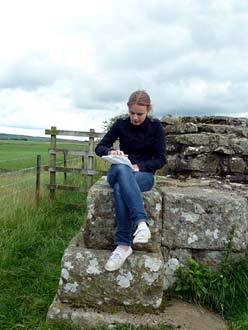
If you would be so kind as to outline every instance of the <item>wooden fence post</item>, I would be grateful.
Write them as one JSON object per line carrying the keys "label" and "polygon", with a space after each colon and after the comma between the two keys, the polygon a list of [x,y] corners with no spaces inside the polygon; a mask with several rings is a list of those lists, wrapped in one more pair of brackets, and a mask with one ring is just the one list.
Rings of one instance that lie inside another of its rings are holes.
{"label": "wooden fence post", "polygon": [[[88,158],[88,162],[87,166],[88,170],[93,170],[93,164],[94,156],[93,158],[94,146],[94,135],[95,131],[94,129],[90,129],[89,144],[89,148],[88,153],[89,151]],[[89,175],[88,176],[87,185],[87,189],[89,189],[93,184],[93,175],[91,174]],[[91,134],[92,132],[92,136]]]}
{"label": "wooden fence post", "polygon": [[[56,127],[51,127],[51,142],[50,149],[51,147],[50,154],[50,185],[56,185]],[[53,201],[54,201],[55,197],[55,189],[54,187],[50,187],[50,200]]]}
{"label": "wooden fence post", "polygon": [[36,195],[36,202],[38,202],[40,197],[40,180],[41,164],[41,156],[39,155],[37,155],[36,166],[36,192],[35,197]]}
{"label": "wooden fence post", "polygon": [[[64,150],[63,154],[64,156],[64,168],[68,167],[67,166],[67,150]],[[64,172],[64,184],[66,184],[67,180],[67,172]]]}

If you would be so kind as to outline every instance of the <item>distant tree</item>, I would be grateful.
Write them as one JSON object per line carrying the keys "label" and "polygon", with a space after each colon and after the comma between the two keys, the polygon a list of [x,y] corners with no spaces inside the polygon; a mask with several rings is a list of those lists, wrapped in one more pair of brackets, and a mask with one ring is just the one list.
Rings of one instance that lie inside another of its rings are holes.
{"label": "distant tree", "polygon": [[[102,127],[104,132],[107,132],[109,130],[116,120],[123,118],[123,119],[128,117],[128,114],[126,113],[124,114],[122,114],[111,118],[103,121]],[[148,115],[149,118],[154,118],[151,112]]]}
{"label": "distant tree", "polygon": [[104,132],[107,132],[111,127],[114,123],[115,121],[119,119],[128,117],[128,114],[122,114],[111,118],[104,121],[103,122],[102,129],[103,127]]}

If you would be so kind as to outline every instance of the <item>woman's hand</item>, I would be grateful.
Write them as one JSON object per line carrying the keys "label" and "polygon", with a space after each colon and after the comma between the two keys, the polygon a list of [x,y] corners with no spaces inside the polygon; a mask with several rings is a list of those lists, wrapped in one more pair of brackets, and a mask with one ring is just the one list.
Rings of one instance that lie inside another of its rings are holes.
{"label": "woman's hand", "polygon": [[139,171],[139,166],[136,164],[132,164],[132,166],[134,170],[135,171]]}
{"label": "woman's hand", "polygon": [[107,153],[110,155],[118,155],[126,157],[129,155],[124,154],[124,152],[120,150],[116,149],[118,150],[111,150]]}

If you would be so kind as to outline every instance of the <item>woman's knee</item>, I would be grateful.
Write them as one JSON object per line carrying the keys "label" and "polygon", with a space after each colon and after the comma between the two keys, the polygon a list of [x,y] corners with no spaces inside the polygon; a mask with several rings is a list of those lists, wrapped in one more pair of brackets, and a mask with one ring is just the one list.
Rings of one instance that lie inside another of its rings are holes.
{"label": "woman's knee", "polygon": [[127,176],[132,175],[132,170],[129,166],[121,164],[114,164],[116,165],[112,165],[109,171],[109,175],[114,177],[117,178],[120,176]]}
{"label": "woman's knee", "polygon": [[123,164],[115,164],[114,166],[117,173],[122,175],[123,173],[123,175],[132,173],[132,169],[128,166]]}

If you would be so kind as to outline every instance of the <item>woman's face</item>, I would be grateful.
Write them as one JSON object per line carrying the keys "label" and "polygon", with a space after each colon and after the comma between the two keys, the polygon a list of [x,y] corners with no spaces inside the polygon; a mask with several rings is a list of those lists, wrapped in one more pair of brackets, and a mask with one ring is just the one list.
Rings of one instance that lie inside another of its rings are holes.
{"label": "woman's face", "polygon": [[145,120],[148,112],[147,107],[146,105],[132,104],[128,106],[129,110],[129,114],[130,120],[132,124],[137,126],[143,123]]}

